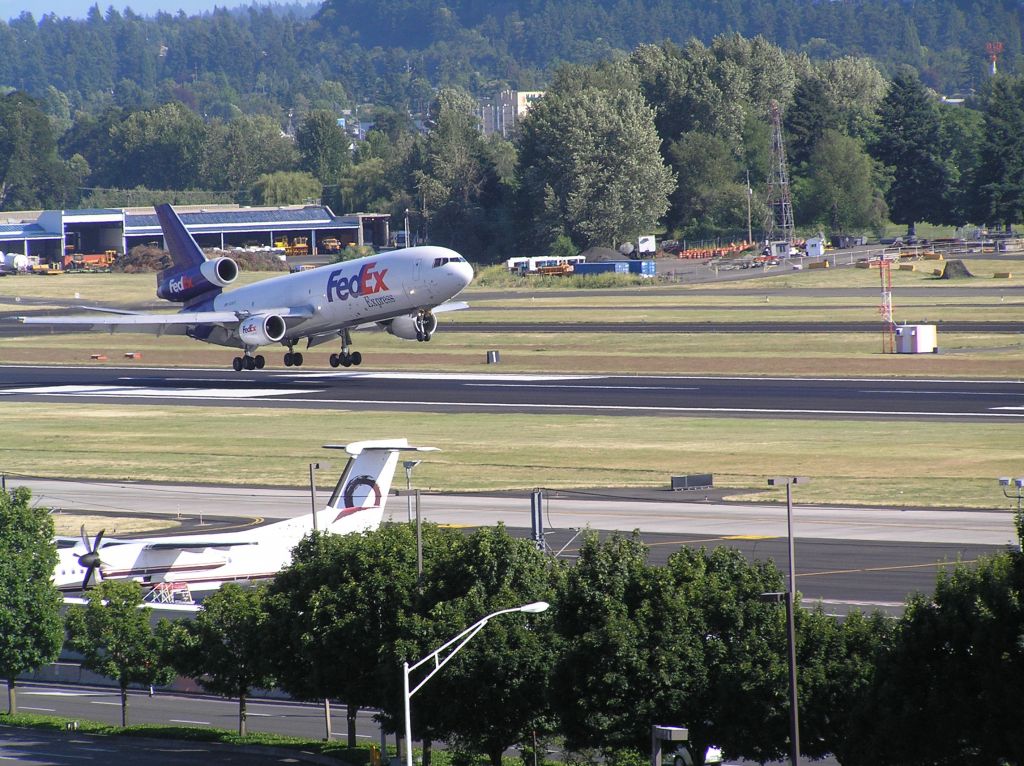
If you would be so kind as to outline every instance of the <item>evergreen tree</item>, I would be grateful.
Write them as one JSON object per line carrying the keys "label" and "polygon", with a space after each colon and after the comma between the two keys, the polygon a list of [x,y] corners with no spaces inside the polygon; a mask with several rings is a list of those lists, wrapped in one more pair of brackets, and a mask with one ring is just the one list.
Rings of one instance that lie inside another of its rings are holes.
{"label": "evergreen tree", "polygon": [[1008,228],[1024,216],[1024,78],[999,76],[991,81],[983,93],[984,127],[981,136],[978,166],[974,180],[975,209],[979,222],[1004,225]]}
{"label": "evergreen tree", "polygon": [[914,235],[916,221],[941,222],[946,218],[946,204],[949,194],[949,172],[944,160],[940,140],[940,123],[936,104],[916,75],[905,70],[895,77],[879,110],[879,135],[872,149],[873,156],[892,170],[893,180],[886,194],[891,221],[906,225],[908,235]]}

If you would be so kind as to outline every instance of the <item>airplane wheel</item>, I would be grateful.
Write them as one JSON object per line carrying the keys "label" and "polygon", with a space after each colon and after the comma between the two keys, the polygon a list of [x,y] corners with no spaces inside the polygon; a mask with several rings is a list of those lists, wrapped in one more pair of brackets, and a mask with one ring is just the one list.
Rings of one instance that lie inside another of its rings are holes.
{"label": "airplane wheel", "polygon": [[430,341],[432,337],[432,333],[430,332],[424,332],[424,336],[423,339],[426,343]]}
{"label": "airplane wheel", "polygon": [[303,355],[299,352],[295,352],[293,355],[293,365],[297,367],[302,366],[303,362]]}
{"label": "airplane wheel", "polygon": [[421,330],[417,329],[416,334],[416,339],[419,343],[424,341],[424,334]]}
{"label": "airplane wheel", "polygon": [[353,362],[350,354],[345,353],[341,355],[340,360],[341,365],[347,368],[351,366]]}
{"label": "airplane wheel", "polygon": [[264,369],[266,361],[264,355],[255,355],[255,365],[256,369]]}
{"label": "airplane wheel", "polygon": [[340,362],[338,354],[332,353],[329,358],[329,362],[332,368],[336,368],[339,366]]}
{"label": "airplane wheel", "polygon": [[232,362],[233,369],[237,372],[240,372],[243,368],[243,362],[241,357],[235,357]]}
{"label": "airplane wheel", "polygon": [[283,362],[286,367],[291,367],[293,363],[293,356],[291,352],[288,352],[284,354]]}
{"label": "airplane wheel", "polygon": [[357,366],[361,364],[362,360],[362,356],[360,352],[356,351],[351,354],[351,361],[352,365]]}
{"label": "airplane wheel", "polygon": [[256,361],[253,357],[249,356],[244,356],[244,366],[246,370],[252,370],[256,369]]}

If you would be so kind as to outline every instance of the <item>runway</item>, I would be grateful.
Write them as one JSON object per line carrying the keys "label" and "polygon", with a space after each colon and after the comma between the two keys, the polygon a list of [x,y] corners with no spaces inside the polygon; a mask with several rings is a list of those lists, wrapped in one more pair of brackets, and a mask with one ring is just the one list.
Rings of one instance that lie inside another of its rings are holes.
{"label": "runway", "polygon": [[987,422],[1024,421],[1024,381],[661,376],[637,376],[410,372],[286,369],[236,373],[226,370],[112,366],[94,367],[72,366],[39,367],[0,365],[0,402],[84,402],[132,404],[298,408],[302,409],[571,414],[648,416],[711,416],[769,418],[949,420]]}

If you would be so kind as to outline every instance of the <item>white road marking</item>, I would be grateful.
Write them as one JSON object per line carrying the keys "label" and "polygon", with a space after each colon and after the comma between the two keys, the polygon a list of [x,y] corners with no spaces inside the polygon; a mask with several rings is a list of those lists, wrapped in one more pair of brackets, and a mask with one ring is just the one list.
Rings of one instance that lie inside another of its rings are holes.
{"label": "white road marking", "polygon": [[924,390],[918,389],[906,390],[864,389],[860,393],[876,394],[919,395],[945,395],[968,396],[995,396],[1020,398],[1024,397],[1024,391],[1018,392],[982,392],[966,391],[944,390]]}
{"label": "white road marking", "polygon": [[12,394],[51,395],[79,397],[97,397],[126,398],[139,397],[199,399],[245,399],[286,394],[309,394],[316,393],[317,389],[303,390],[283,390],[266,388],[241,390],[232,389],[196,388],[166,388],[122,386],[59,385],[8,389],[4,389],[2,393]]}
{"label": "white road marking", "polygon": [[519,382],[578,380],[600,379],[605,376],[597,375],[504,374],[496,373],[456,373],[434,372],[378,372],[374,371],[360,372],[347,371],[343,372],[312,372],[284,374],[290,377],[312,378],[337,377],[376,379],[409,380],[452,380],[456,381]]}
{"label": "white road marking", "polygon": [[20,705],[18,709],[25,710],[44,712],[56,712],[55,709],[38,707],[32,707],[28,706]]}
{"label": "white road marking", "polygon": [[[696,391],[701,389],[697,386],[644,386],[604,385],[582,384],[578,385],[558,384],[532,384],[530,388],[537,388],[567,390],[624,390],[638,392],[643,392],[656,390],[679,391]],[[495,387],[514,388],[520,386],[510,383],[476,383],[472,382],[467,384],[468,387]]]}
{"label": "white road marking", "polygon": [[31,691],[18,689],[18,696],[39,696],[62,697],[78,697],[101,696],[111,696],[111,693],[103,692],[90,692],[65,690],[43,691]]}
{"label": "white road marking", "polygon": [[181,719],[169,719],[169,722],[178,723],[198,725],[211,725],[210,722],[202,721],[191,720]]}
{"label": "white road marking", "polygon": [[90,704],[103,705],[112,706],[116,706],[120,707],[122,702],[98,701],[90,701],[89,705]]}

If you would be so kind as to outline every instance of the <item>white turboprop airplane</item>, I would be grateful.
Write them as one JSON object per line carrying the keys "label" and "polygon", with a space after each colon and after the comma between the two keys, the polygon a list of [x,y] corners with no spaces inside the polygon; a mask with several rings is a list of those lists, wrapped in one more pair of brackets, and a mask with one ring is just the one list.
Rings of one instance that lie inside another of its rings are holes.
{"label": "white turboprop airplane", "polygon": [[[190,593],[214,590],[226,582],[237,581],[251,582],[271,578],[290,563],[292,548],[314,528],[311,514],[271,524],[247,532],[181,535],[133,539],[105,539],[102,530],[90,544],[83,527],[81,540],[72,548],[58,548],[59,560],[54,573],[55,584],[61,591],[79,591],[102,579],[133,579],[146,587],[166,590],[170,585],[187,586]],[[333,449],[344,449],[351,456],[326,506],[316,514],[316,529],[341,534],[377,529],[381,521],[399,455],[403,451],[429,452],[437,448],[409,446],[406,439],[355,442],[347,445],[324,445]]]}
{"label": "white turboprop airplane", "polygon": [[262,346],[277,344],[287,346],[284,366],[302,366],[304,356],[293,347],[305,337],[308,348],[331,341],[341,341],[341,350],[328,358],[333,367],[357,365],[363,360],[359,351],[351,352],[350,330],[379,326],[394,336],[408,340],[429,341],[437,326],[436,313],[467,308],[467,304],[449,302],[473,280],[473,269],[456,251],[436,246],[419,246],[375,255],[308,271],[278,276],[224,293],[222,289],[234,282],[240,269],[230,257],[207,258],[169,204],[155,207],[173,265],[157,274],[157,297],[184,304],[177,314],[148,314],[82,307],[109,315],[18,317],[22,323],[55,327],[73,325],[104,331],[186,335],[205,342],[243,349],[243,356],[232,359],[235,371],[264,368],[265,358],[254,352]]}

